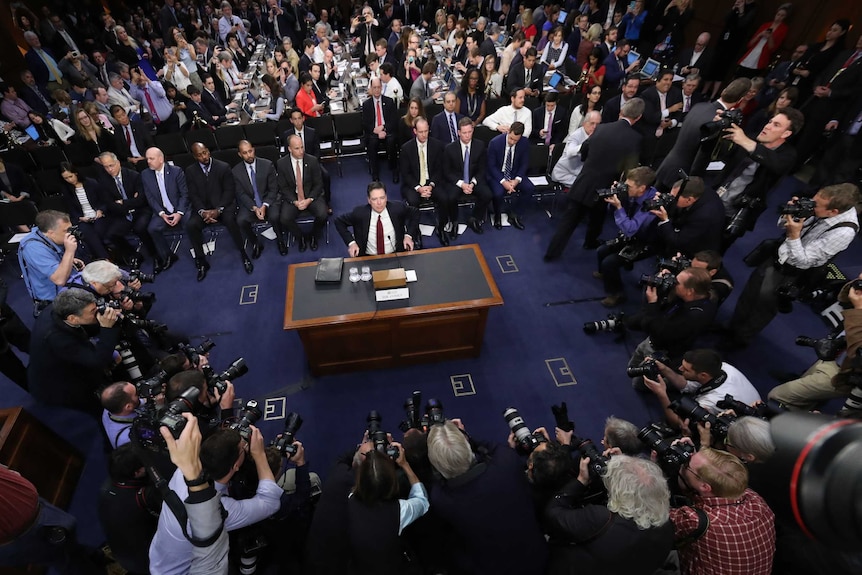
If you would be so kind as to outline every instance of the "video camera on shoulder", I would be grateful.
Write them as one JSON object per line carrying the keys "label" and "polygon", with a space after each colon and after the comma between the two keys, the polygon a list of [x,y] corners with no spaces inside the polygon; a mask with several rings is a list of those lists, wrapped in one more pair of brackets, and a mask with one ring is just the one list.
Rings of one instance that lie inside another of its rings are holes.
{"label": "video camera on shoulder", "polygon": [[420,391],[414,391],[412,395],[405,402],[404,407],[406,416],[404,420],[400,423],[399,428],[402,432],[406,432],[410,429],[417,429],[426,434],[432,425],[445,423],[446,419],[443,413],[443,403],[434,398],[430,398],[426,404],[424,414],[421,410],[421,403],[422,395]]}
{"label": "video camera on shoulder", "polygon": [[297,453],[297,448],[292,444],[296,441],[295,437],[302,425],[303,421],[300,415],[294,412],[290,412],[285,419],[284,431],[271,442],[271,446],[275,447],[287,460]]}
{"label": "video camera on shoulder", "polygon": [[704,123],[700,128],[701,142],[702,143],[718,138],[724,131],[734,125],[740,126],[744,118],[741,110],[733,108],[725,111],[720,115],[719,119]]}
{"label": "video camera on shoulder", "polygon": [[621,181],[608,188],[596,190],[599,198],[604,199],[610,198],[616,196],[622,201],[624,199],[628,197],[628,186],[625,181]]}
{"label": "video camera on shoulder", "polygon": [[625,329],[625,326],[623,320],[625,313],[621,312],[616,314],[608,314],[607,320],[602,320],[591,322],[585,322],[583,326],[583,331],[587,334],[591,335],[600,332],[622,333]]}
{"label": "video camera on shoulder", "polygon": [[382,429],[381,425],[382,421],[382,416],[375,410],[371,410],[367,417],[367,430],[368,438],[372,443],[376,451],[385,455],[393,460],[397,460],[400,454],[398,447],[390,444],[388,433]]}
{"label": "video camera on shoulder", "polygon": [[785,205],[779,206],[778,211],[779,215],[788,215],[797,222],[806,220],[814,215],[814,211],[816,207],[816,203],[813,199],[807,198],[798,198]]}

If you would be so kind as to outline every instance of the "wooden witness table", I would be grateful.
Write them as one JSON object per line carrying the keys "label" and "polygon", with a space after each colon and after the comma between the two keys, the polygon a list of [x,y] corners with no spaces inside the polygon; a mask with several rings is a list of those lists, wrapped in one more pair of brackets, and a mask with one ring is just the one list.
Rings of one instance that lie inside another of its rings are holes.
{"label": "wooden witness table", "polygon": [[[387,368],[411,364],[479,356],[489,309],[504,303],[478,244],[421,250],[406,253],[345,259],[340,283],[316,284],[314,280],[317,262],[290,265],[288,270],[284,330],[297,330],[303,344],[312,374],[316,376],[370,369]],[[372,271],[402,267],[417,272],[417,281],[408,283],[409,299],[376,303],[372,281],[352,284],[348,279],[348,268],[369,265]]]}

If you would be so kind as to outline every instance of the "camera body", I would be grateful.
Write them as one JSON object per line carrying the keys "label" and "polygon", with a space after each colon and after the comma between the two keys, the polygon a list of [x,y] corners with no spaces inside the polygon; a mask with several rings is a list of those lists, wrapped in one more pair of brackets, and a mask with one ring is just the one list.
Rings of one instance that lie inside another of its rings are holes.
{"label": "camera body", "polygon": [[616,196],[621,200],[627,197],[628,193],[628,184],[624,181],[615,183],[612,187],[598,190],[597,191],[599,198],[604,199]]}
{"label": "camera body", "polygon": [[191,365],[198,366],[200,362],[200,357],[209,353],[216,344],[211,340],[207,338],[197,347],[182,343],[178,344],[178,349],[185,354]]}
{"label": "camera body", "polygon": [[156,294],[151,292],[144,292],[133,289],[127,286],[120,291],[118,295],[120,300],[125,297],[136,303],[139,302],[146,304],[150,304],[156,301]]}
{"label": "camera body", "polygon": [[136,391],[139,397],[145,399],[149,399],[161,394],[164,390],[164,385],[167,378],[167,374],[163,369],[159,373],[152,377],[135,382]]}
{"label": "camera body", "polygon": [[659,258],[657,266],[660,270],[663,269],[670,271],[674,275],[675,275],[686,269],[690,268],[692,264],[692,260],[684,256],[677,256],[672,258]]}
{"label": "camera body", "polygon": [[702,143],[719,137],[724,131],[734,125],[740,126],[744,118],[741,110],[735,108],[724,111],[718,120],[711,121],[704,124],[700,127],[701,139]]}
{"label": "camera body", "polygon": [[420,391],[414,391],[412,395],[405,401],[404,408],[406,416],[404,420],[399,424],[399,428],[402,432],[406,432],[410,429],[417,429],[426,434],[432,425],[441,424],[445,423],[445,419],[442,402],[434,398],[430,398],[426,404],[424,414],[421,410],[421,399],[422,395]]}
{"label": "camera body", "polygon": [[515,438],[517,451],[523,454],[527,454],[532,453],[541,443],[547,443],[547,439],[543,435],[539,434],[531,433],[517,409],[510,407],[505,410],[503,415],[511,431]]}
{"label": "camera body", "polygon": [[779,215],[789,215],[796,221],[803,221],[814,215],[814,211],[816,207],[816,203],[813,199],[805,198],[797,198],[790,203],[779,207],[778,211]]}
{"label": "camera body", "polygon": [[293,446],[296,434],[302,426],[303,421],[300,415],[294,412],[290,412],[285,419],[285,424],[283,433],[272,441],[271,445],[279,450],[284,458],[290,459],[297,451],[295,446]]}
{"label": "camera body", "polygon": [[722,443],[726,437],[730,423],[734,421],[735,418],[727,416],[717,416],[711,413],[697,403],[692,397],[683,395],[678,399],[673,402],[667,407],[683,420],[689,419],[690,425],[694,426],[698,423],[704,424],[710,423],[710,431],[714,441]]}
{"label": "camera body", "polygon": [[666,437],[666,429],[661,424],[653,423],[640,430],[637,436],[648,448],[656,452],[657,456],[657,461],[667,477],[674,478],[678,473],[681,467],[688,464],[695,452],[694,445],[683,442],[673,444],[672,439]]}
{"label": "camera body", "polygon": [[262,416],[262,411],[259,409],[257,401],[252,399],[247,401],[242,408],[238,421],[229,424],[228,428],[237,431],[246,441],[250,442],[252,431],[250,427],[256,423]]}
{"label": "camera body", "polygon": [[648,212],[663,208],[667,210],[676,203],[676,197],[671,194],[656,194],[654,197],[648,200],[644,201],[641,207],[641,212]]}
{"label": "camera body", "polygon": [[751,406],[737,400],[730,394],[725,394],[724,398],[716,402],[717,407],[721,409],[729,409],[734,411],[737,417],[750,416],[768,420],[784,411],[777,403],[771,401],[768,403],[759,403],[755,406]]}
{"label": "camera body", "polygon": [[621,312],[617,314],[609,314],[606,320],[601,320],[593,322],[588,322],[584,323],[583,328],[584,332],[591,335],[600,332],[622,333],[625,329],[625,326],[623,320],[625,313]]}
{"label": "camera body", "polygon": [[400,454],[398,447],[393,445],[389,442],[388,433],[382,429],[381,425],[382,421],[382,416],[375,410],[371,410],[367,417],[367,430],[368,438],[372,443],[376,451],[385,455],[393,460],[397,460]]}
{"label": "camera body", "polygon": [[677,283],[677,280],[675,274],[659,274],[651,275],[645,274],[640,277],[639,284],[642,287],[653,287],[661,294],[667,294],[674,288]]}
{"label": "camera body", "polygon": [[796,345],[800,346],[813,348],[818,358],[823,361],[835,361],[846,348],[846,336],[837,336],[833,334],[823,338],[817,339],[804,336],[797,337],[795,341]]}
{"label": "camera body", "polygon": [[208,365],[203,367],[202,371],[207,381],[207,385],[210,390],[216,390],[220,394],[224,394],[227,389],[227,382],[235,380],[244,375],[249,371],[244,358],[239,358],[233,361],[226,370],[219,374],[216,374],[213,368]]}
{"label": "camera body", "polygon": [[97,314],[104,314],[109,308],[114,309],[121,310],[122,308],[121,304],[117,301],[112,299],[108,299],[104,297],[100,297],[96,299],[96,310]]}
{"label": "camera body", "polygon": [[141,270],[136,268],[129,270],[128,275],[128,281],[134,281],[136,280],[142,283],[154,283],[156,277],[152,274],[146,274]]}
{"label": "camera body", "polygon": [[650,357],[646,358],[639,366],[631,367],[627,367],[626,372],[627,376],[631,378],[638,377],[646,377],[653,380],[656,380],[660,374],[660,369],[658,365],[658,362],[666,364],[670,361],[668,357],[660,353],[655,353]]}

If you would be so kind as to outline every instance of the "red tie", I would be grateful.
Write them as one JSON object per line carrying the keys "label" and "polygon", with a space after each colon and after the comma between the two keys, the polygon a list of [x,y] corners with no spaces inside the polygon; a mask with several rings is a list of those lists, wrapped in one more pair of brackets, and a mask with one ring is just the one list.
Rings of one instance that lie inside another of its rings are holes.
{"label": "red tie", "polygon": [[147,87],[144,87],[143,91],[149,108],[150,112],[155,124],[159,124],[161,120],[160,119],[155,109],[154,103],[150,95]]}
{"label": "red tie", "polygon": [[131,133],[130,126],[127,125],[125,129],[126,141],[131,151]]}
{"label": "red tie", "polygon": [[385,254],[384,233],[382,221],[382,217],[379,213],[376,228],[377,237],[376,242],[377,246],[377,254],[380,255]]}
{"label": "red tie", "polygon": [[376,101],[377,126],[378,125],[379,126],[383,125],[382,113],[380,101],[378,98]]}
{"label": "red tie", "polygon": [[848,67],[856,60],[860,53],[861,52],[857,50],[849,57],[842,67],[842,68],[846,68]]}

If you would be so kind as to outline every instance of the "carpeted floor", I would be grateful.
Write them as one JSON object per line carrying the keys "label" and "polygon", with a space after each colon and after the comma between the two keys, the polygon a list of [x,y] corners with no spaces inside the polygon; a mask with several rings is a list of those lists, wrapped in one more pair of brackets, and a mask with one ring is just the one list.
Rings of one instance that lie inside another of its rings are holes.
{"label": "carpeted floor", "polygon": [[[251,371],[236,383],[238,398],[257,400],[272,410],[260,427],[270,440],[282,429],[284,412],[298,411],[306,422],[297,437],[305,444],[313,471],[325,472],[336,455],[356,444],[363,432],[368,411],[376,408],[383,416],[384,427],[398,437],[397,427],[403,416],[402,404],[415,388],[442,401],[447,417],[461,417],[473,436],[504,442],[508,432],[501,413],[509,406],[518,407],[529,426],[554,428],[550,405],[566,400],[580,435],[600,441],[605,417],[614,414],[641,426],[662,416],[654,398],[634,392],[625,373],[626,360],[643,335],[630,334],[618,342],[613,334],[584,335],[582,323],[606,318],[608,312],[597,301],[602,295],[601,282],[592,278],[596,252],[581,250],[584,228],[579,228],[562,259],[548,265],[541,260],[555,224],[538,205],[527,215],[525,232],[508,227],[499,232],[487,224],[481,237],[468,230],[456,243],[479,243],[506,304],[490,311],[481,358],[318,378],[310,377],[298,335],[282,331],[287,265],[326,256],[346,256],[346,249],[332,225],[329,244],[300,255],[295,247],[283,258],[270,240],[252,275],[246,275],[226,233],[219,238],[208,278],[197,284],[187,239],[181,246],[179,263],[147,288],[159,296],[151,317],[191,336],[195,345],[208,336],[217,343],[210,360],[219,371],[240,355],[246,359]],[[95,545],[104,539],[94,510],[99,487],[106,475],[100,428],[84,415],[35,405],[31,397],[6,380],[0,378],[0,407],[23,405],[87,454],[87,462],[70,510],[78,517],[83,541]],[[743,370],[764,395],[776,382],[766,373],[773,369],[802,371],[816,359],[811,350],[793,345],[796,335],[823,336],[826,326],[808,307],[797,304],[793,314],[778,317],[750,348],[727,358]],[[785,201],[800,184],[789,177],[770,197],[771,206],[753,234],[746,235],[727,253],[727,264],[739,287],[720,311],[720,319],[727,320],[749,271],[740,260],[760,239],[774,235],[774,206]],[[333,165],[333,208],[336,214],[364,202],[367,173],[363,159],[344,158],[342,178]],[[26,321],[30,321],[30,305],[14,258],[3,265],[2,274],[10,284],[10,303]],[[862,258],[858,240],[837,261],[848,278],[862,271]],[[625,277],[630,302],[623,308],[630,313],[640,305],[635,283],[646,263]],[[390,199],[401,200],[397,188],[384,171]],[[425,247],[437,247],[437,238],[425,237]],[[254,294],[255,303],[242,303]],[[604,236],[612,236],[609,222]]]}

